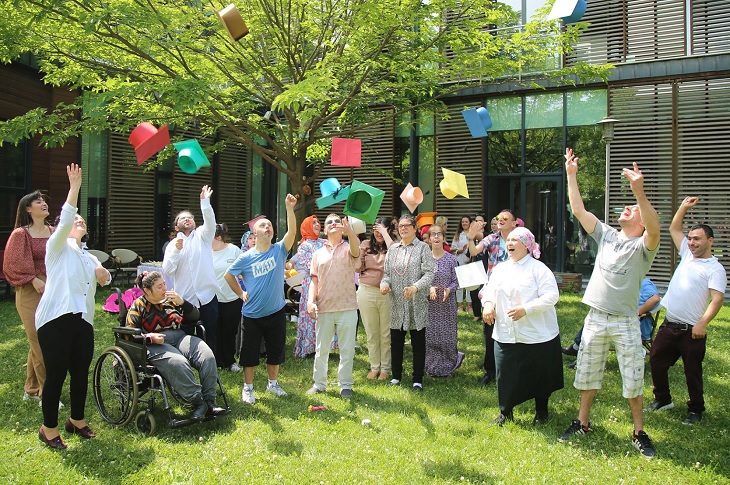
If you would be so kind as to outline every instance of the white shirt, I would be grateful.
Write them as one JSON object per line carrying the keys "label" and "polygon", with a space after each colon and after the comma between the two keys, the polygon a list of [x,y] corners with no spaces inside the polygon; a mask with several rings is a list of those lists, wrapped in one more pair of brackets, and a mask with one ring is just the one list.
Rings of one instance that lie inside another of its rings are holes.
{"label": "white shirt", "polygon": [[224,277],[228,269],[231,265],[238,257],[242,252],[240,248],[232,244],[227,244],[226,247],[218,251],[213,250],[213,265],[219,288],[217,292],[218,301],[222,303],[230,302],[239,299],[235,292],[231,289]]}
{"label": "white shirt", "polygon": [[724,268],[714,256],[707,258],[694,258],[688,246],[688,241],[686,237],[682,241],[679,252],[681,260],[670,281],[666,294],[660,304],[667,309],[666,316],[670,321],[692,325],[696,324],[703,315],[711,298],[710,290],[715,290],[724,294],[726,286],[726,273]]}
{"label": "white shirt", "polygon": [[[495,266],[483,292],[482,303],[492,302],[495,306],[496,319],[492,337],[497,341],[504,343],[525,343],[532,344],[550,341],[559,334],[555,305],[559,298],[557,283],[553,274],[544,264],[527,255],[516,262],[510,259]],[[508,310],[517,306],[523,306],[527,315],[514,322],[507,314]]]}
{"label": "white shirt", "polygon": [[215,234],[215,215],[209,198],[200,199],[200,204],[203,217],[203,225],[196,228],[187,237],[179,231],[177,238],[183,239],[183,250],[178,250],[174,240],[168,245],[163,260],[162,269],[165,274],[174,277],[175,285],[174,290],[184,299],[199,307],[208,303],[212,300],[219,288],[217,280],[213,267],[212,244]]}
{"label": "white shirt", "polygon": [[[45,324],[63,315],[71,313],[80,313],[83,320],[93,325],[93,320],[95,309],[95,295],[97,280],[95,273],[96,268],[101,266],[97,258],[79,247],[76,240],[68,237],[72,229],[77,209],[65,202],[62,208],[60,222],[56,229],[47,242],[45,261],[47,272],[47,279],[44,292],[36,309],[35,320],[36,329],[40,328]],[[107,282],[111,279],[109,274]]]}

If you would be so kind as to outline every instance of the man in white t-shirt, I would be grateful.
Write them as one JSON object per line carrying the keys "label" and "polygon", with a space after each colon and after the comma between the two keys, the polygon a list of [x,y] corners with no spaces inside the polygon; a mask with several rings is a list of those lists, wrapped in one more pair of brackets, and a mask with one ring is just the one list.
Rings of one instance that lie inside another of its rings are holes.
{"label": "man in white t-shirt", "polygon": [[669,388],[668,370],[682,357],[689,396],[688,407],[689,414],[683,420],[684,424],[693,425],[701,420],[705,410],[703,392],[702,363],[705,355],[707,326],[723,305],[726,282],[726,273],[724,268],[712,253],[714,238],[713,230],[705,224],[698,224],[691,227],[686,238],[682,229],[684,218],[688,210],[699,202],[699,197],[686,197],[678,209],[670,226],[671,237],[680,254],[681,260],[673,275],[661,304],[666,310],[665,320],[657,333],[650,355],[650,361],[655,399],[646,411],[657,411],[670,409],[674,407]]}
{"label": "man in white t-shirt", "polygon": [[656,454],[653,443],[643,428],[643,406],[644,360],[637,306],[641,282],[648,271],[658,250],[660,237],[658,216],[645,194],[643,175],[635,162],[632,169],[624,168],[622,173],[628,180],[638,205],[625,206],[618,219],[620,231],[598,220],[596,216],[586,210],[579,191],[577,177],[578,159],[569,147],[565,154],[568,191],[571,210],[583,228],[598,244],[596,262],[582,301],[591,308],[586,317],[578,356],[574,386],[580,390],[580,406],[578,416],[557,440],[565,442],[591,431],[589,417],[594,398],[601,387],[609,346],[614,345],[623,383],[622,394],[628,401],[634,426],[632,444],[645,458],[653,458]]}

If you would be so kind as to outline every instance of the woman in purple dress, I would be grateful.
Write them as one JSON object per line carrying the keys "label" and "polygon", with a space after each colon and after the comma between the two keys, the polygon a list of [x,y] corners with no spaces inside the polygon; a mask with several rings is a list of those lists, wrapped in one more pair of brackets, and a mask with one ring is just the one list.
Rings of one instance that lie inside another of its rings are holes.
{"label": "woman in purple dress", "polygon": [[445,251],[443,245],[445,235],[443,227],[438,225],[432,225],[428,231],[430,238],[434,263],[434,278],[430,288],[428,316],[429,324],[426,328],[426,373],[433,377],[449,377],[461,364],[465,355],[457,350],[457,317],[456,292],[458,285],[455,269],[459,264],[455,256]]}

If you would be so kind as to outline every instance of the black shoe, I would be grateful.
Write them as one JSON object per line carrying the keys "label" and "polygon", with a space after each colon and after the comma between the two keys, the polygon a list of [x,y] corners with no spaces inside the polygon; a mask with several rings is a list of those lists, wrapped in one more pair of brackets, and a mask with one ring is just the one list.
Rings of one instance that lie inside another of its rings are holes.
{"label": "black shoe", "polygon": [[578,352],[578,350],[574,348],[574,347],[573,343],[568,346],[564,347],[563,346],[561,350],[564,355],[571,356],[577,356]]}
{"label": "black shoe", "polygon": [[565,365],[567,368],[571,369],[575,369],[577,366],[577,360],[574,360]]}
{"label": "black shoe", "polygon": [[204,418],[208,410],[208,406],[201,396],[198,396],[192,400],[193,410],[191,414],[191,419],[196,420],[200,420]]}
{"label": "black shoe", "polygon": [[211,400],[206,402],[207,408],[206,416],[213,417],[225,414],[227,413],[227,409],[217,406],[216,402]]}
{"label": "black shoe", "polygon": [[501,413],[497,416],[493,422],[493,426],[494,425],[501,427],[508,421],[513,421],[513,415],[510,413],[509,415],[505,415]]}
{"label": "black shoe", "polygon": [[699,413],[691,412],[683,419],[682,423],[686,425],[693,425],[701,421],[702,419],[702,413]]}
{"label": "black shoe", "polygon": [[576,418],[566,430],[563,434],[558,437],[558,442],[566,442],[570,440],[575,436],[580,436],[592,431],[590,424],[583,426],[580,421]]}
{"label": "black shoe", "polygon": [[495,376],[489,373],[485,373],[483,377],[478,380],[478,384],[486,386],[487,385],[491,382],[493,381]]}
{"label": "black shoe", "polygon": [[352,397],[353,393],[352,389],[347,388],[343,388],[342,390],[341,388],[340,394],[343,399],[349,399]]}
{"label": "black shoe", "polygon": [[535,425],[542,425],[547,423],[548,421],[548,413],[546,412],[536,412],[535,416],[534,416],[532,424]]}
{"label": "black shoe", "polygon": [[654,447],[653,443],[647,434],[642,430],[637,433],[633,435],[632,442],[633,446],[640,452],[642,456],[648,459],[653,459],[656,455],[656,451]]}
{"label": "black shoe", "polygon": [[661,402],[655,399],[648,407],[643,410],[646,412],[650,412],[668,410],[674,408],[674,404],[671,400],[666,402]]}

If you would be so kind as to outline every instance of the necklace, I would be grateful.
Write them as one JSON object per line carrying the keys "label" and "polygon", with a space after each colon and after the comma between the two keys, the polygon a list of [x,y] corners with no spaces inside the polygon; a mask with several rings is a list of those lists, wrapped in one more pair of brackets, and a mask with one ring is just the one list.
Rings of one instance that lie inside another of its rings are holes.
{"label": "necklace", "polygon": [[396,274],[400,276],[404,276],[408,270],[409,264],[413,250],[413,247],[409,248],[405,246],[401,245],[400,248],[404,248],[406,253],[407,257],[404,262],[404,267],[403,272],[399,271],[399,265],[398,261],[401,251],[396,252],[393,268]]}

